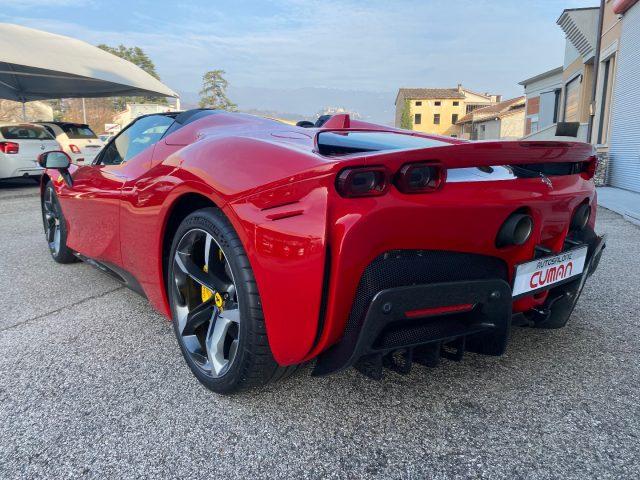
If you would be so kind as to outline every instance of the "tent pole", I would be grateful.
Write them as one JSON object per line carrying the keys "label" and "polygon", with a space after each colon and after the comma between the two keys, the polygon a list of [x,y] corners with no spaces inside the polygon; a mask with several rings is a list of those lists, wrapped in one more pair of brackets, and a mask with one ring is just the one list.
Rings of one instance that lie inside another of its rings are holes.
{"label": "tent pole", "polygon": [[26,102],[23,101],[22,104],[22,117],[23,121],[25,121],[27,120],[26,111]]}
{"label": "tent pole", "polygon": [[83,123],[86,124],[87,124],[86,109],[85,102],[85,98],[82,98],[82,105],[83,119]]}

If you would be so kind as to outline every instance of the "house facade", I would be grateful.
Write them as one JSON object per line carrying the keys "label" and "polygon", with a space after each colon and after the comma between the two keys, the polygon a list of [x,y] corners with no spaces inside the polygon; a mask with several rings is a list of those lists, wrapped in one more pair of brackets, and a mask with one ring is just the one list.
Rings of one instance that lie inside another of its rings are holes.
{"label": "house facade", "polygon": [[[601,109],[596,114],[601,120],[602,128],[593,129],[599,154],[608,158],[607,182],[612,186],[640,193],[640,123],[637,119],[640,103],[638,92],[640,85],[640,2],[633,0],[619,0],[611,3],[611,14],[608,22],[613,24],[609,31],[603,28],[601,62],[602,66],[598,92],[601,96]],[[603,65],[609,65],[606,70]]]}
{"label": "house facade", "polygon": [[468,113],[476,109],[494,104],[501,99],[499,95],[482,94],[466,89],[460,84],[455,88],[400,88],[397,95],[395,104],[396,108],[395,125],[402,128],[407,128],[422,132],[455,137],[459,137],[461,132],[458,120]]}
{"label": "house facade", "polygon": [[526,100],[524,123],[524,135],[530,135],[552,129],[555,135],[555,125],[559,120],[561,105],[563,82],[563,67],[561,66],[548,71],[525,80],[519,83],[524,87]]}
{"label": "house facade", "polygon": [[603,0],[600,7],[564,10],[556,22],[566,35],[564,62],[563,66],[535,76],[521,82],[526,94],[525,138],[536,140],[558,139],[557,128],[559,122],[574,122],[579,124],[576,140],[593,143],[600,160],[595,182],[640,192],[640,123],[633,120],[640,108],[637,92],[640,85],[640,2],[636,0]]}
{"label": "house facade", "polygon": [[465,139],[474,140],[491,140],[489,139],[511,140],[520,139],[524,133],[525,103],[525,96],[503,101],[486,107],[474,110],[462,117],[457,124],[460,128],[460,137]]}

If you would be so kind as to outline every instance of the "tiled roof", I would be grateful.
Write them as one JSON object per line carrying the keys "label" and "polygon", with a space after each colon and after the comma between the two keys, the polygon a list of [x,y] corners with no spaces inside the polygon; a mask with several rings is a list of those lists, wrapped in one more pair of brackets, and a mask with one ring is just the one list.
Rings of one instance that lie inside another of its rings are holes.
{"label": "tiled roof", "polygon": [[508,114],[512,113],[513,110],[519,108],[524,107],[525,103],[525,96],[519,97],[507,100],[485,107],[477,109],[461,117],[456,124],[460,124],[473,122],[477,122],[495,118],[499,118]]}
{"label": "tiled roof", "polygon": [[400,88],[397,95],[404,94],[404,98],[409,99],[424,99],[428,98],[439,99],[464,99],[465,97],[464,93],[459,92],[457,88]]}

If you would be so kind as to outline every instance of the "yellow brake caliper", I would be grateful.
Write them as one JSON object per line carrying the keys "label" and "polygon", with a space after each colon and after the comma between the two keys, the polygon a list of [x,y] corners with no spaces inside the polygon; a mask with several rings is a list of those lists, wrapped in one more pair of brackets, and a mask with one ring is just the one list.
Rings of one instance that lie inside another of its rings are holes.
{"label": "yellow brake caliper", "polygon": [[[223,299],[219,292],[214,292],[205,286],[201,286],[201,298],[203,303],[214,297],[214,301],[217,308],[221,311],[223,310]],[[224,257],[221,249],[219,249],[218,254],[219,259],[223,262]],[[204,272],[208,272],[208,267],[205,265],[203,268]]]}

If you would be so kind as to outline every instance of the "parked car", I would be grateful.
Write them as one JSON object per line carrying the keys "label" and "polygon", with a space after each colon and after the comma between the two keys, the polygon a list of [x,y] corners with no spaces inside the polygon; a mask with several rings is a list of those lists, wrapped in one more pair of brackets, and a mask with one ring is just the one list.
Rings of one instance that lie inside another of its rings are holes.
{"label": "parked car", "polygon": [[471,142],[379,126],[336,114],[319,127],[303,128],[245,114],[203,110],[147,115],[132,122],[100,152],[94,165],[75,166],[62,151],[43,155],[42,209],[46,240],[54,261],[64,263],[82,259],[104,270],[147,297],[155,308],[173,320],[173,328],[186,362],[197,379],[215,392],[228,393],[285,377],[301,363],[316,359],[314,375],[328,374],[352,366],[373,378],[380,378],[384,367],[406,374],[414,361],[433,367],[441,356],[459,361],[465,351],[500,356],[506,349],[512,322],[551,329],[565,326],[588,278],[600,261],[605,239],[595,234],[596,196],[593,178],[597,161],[592,146],[580,142]]}
{"label": "parked car", "polygon": [[92,130],[88,125],[79,123],[61,122],[37,122],[48,130],[60,144],[63,151],[69,155],[73,163],[80,164],[90,164],[105,144]]}
{"label": "parked car", "polygon": [[110,133],[101,133],[103,134],[99,134],[98,137],[103,143],[104,144],[108,143],[108,142],[114,135]]}
{"label": "parked car", "polygon": [[12,123],[0,123],[0,179],[19,177],[31,177],[39,179],[43,169],[37,162],[38,158],[41,153],[60,149],[60,144],[41,126],[25,123],[20,124]]}

